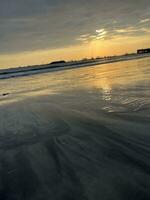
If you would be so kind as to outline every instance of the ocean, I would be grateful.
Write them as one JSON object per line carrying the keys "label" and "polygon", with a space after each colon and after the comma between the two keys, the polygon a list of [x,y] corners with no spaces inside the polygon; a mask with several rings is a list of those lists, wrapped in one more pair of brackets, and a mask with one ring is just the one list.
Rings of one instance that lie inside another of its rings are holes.
{"label": "ocean", "polygon": [[46,73],[0,80],[0,199],[5,200],[101,200],[150,200],[150,57],[147,58],[87,67]]}

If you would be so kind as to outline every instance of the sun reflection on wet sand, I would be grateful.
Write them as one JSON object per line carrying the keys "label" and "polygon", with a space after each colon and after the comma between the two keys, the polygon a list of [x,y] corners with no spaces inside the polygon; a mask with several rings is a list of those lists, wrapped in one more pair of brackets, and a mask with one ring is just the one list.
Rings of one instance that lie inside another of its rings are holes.
{"label": "sun reflection on wet sand", "polygon": [[[132,103],[132,102],[136,103],[136,98],[131,96],[142,95],[137,91],[142,87],[138,84],[141,81],[146,83],[149,79],[149,73],[148,66],[149,58],[145,59],[124,62],[121,62],[95,66],[61,71],[51,73],[41,74],[25,77],[14,78],[12,79],[0,80],[0,105],[7,104],[14,102],[21,101],[24,99],[41,96],[52,96],[57,94],[64,95],[68,92],[74,96],[77,91],[84,91],[91,95],[95,96],[96,92],[100,101],[105,101],[107,106],[111,104],[114,106],[117,101],[122,107]],[[147,95],[147,91],[142,89],[142,94]],[[11,93],[6,97],[2,96],[3,93]],[[85,98],[82,95],[81,98]],[[144,72],[147,70],[147,73]]]}

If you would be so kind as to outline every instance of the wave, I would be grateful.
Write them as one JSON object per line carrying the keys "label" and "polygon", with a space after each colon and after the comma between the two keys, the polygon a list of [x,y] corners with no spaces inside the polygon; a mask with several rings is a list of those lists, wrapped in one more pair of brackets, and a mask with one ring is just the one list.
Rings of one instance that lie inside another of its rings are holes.
{"label": "wave", "polygon": [[70,69],[75,69],[79,67],[86,67],[91,66],[104,64],[116,62],[132,60],[133,59],[139,59],[143,58],[148,57],[150,56],[150,54],[145,54],[141,55],[137,54],[130,54],[132,55],[122,56],[118,56],[96,60],[90,61],[85,61],[87,62],[82,61],[70,62],[63,64],[57,65],[59,64],[50,64],[35,66],[21,67],[17,68],[1,69],[0,72],[0,79],[15,78],[13,77],[27,76],[37,74],[50,72],[63,70]]}

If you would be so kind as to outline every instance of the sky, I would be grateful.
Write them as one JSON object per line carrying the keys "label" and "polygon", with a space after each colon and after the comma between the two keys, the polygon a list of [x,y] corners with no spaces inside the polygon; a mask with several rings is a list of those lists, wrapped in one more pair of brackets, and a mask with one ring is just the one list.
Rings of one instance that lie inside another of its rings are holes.
{"label": "sky", "polygon": [[126,53],[135,52],[139,48],[146,48],[150,47],[150,0],[0,0],[0,68],[13,67],[48,63],[55,60],[73,60],[92,57],[123,54]]}

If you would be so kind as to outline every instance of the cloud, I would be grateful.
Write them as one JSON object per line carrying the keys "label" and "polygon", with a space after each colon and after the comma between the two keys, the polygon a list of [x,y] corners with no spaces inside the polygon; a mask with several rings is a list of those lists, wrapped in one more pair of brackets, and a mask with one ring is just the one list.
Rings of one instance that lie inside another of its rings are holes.
{"label": "cloud", "polygon": [[144,19],[139,22],[141,23],[145,23],[150,22],[150,18],[146,19]]}
{"label": "cloud", "polygon": [[97,40],[109,40],[119,37],[117,38],[124,37],[134,37],[146,35],[149,35],[150,31],[150,27],[144,27],[139,24],[141,23],[138,23],[134,26],[127,26],[121,29],[117,29],[117,27],[113,29],[109,28],[110,29],[103,29],[105,28],[99,29],[98,29],[94,32],[90,34],[81,35],[76,39],[82,43],[86,43]]}
{"label": "cloud", "polygon": [[100,34],[104,34],[102,33],[106,30],[102,29],[98,29],[100,30],[96,30],[96,33]]}
{"label": "cloud", "polygon": [[[147,34],[146,31],[142,31],[142,28],[149,29],[149,24],[147,19],[149,19],[150,7],[149,0],[134,0],[130,1],[114,0],[76,0],[77,1],[69,0],[12,0],[14,1],[6,0],[0,0],[0,53],[2,54],[43,49],[52,49],[74,45],[93,39],[110,39],[110,38],[120,34],[129,34],[133,36],[141,34]],[[124,32],[117,32],[120,30],[126,30],[127,27],[134,27],[133,29]]]}
{"label": "cloud", "polygon": [[90,34],[79,35],[81,36],[76,39],[80,41],[82,41],[80,42],[86,43],[96,40],[104,39],[106,37],[107,33],[108,32],[104,29],[97,29],[96,31]]}

